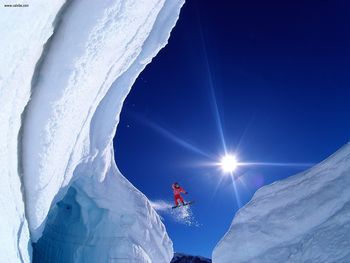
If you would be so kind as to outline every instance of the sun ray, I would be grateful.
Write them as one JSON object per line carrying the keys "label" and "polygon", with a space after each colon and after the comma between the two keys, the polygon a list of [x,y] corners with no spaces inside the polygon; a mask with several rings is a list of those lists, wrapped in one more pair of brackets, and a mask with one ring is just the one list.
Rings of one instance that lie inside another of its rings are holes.
{"label": "sun ray", "polygon": [[209,90],[211,98],[211,103],[213,110],[215,121],[220,138],[222,145],[224,149],[225,153],[227,153],[227,148],[224,133],[222,126],[222,121],[220,115],[219,109],[215,92],[213,79],[212,76],[211,69],[208,57],[205,39],[201,23],[199,14],[197,14],[197,19],[199,26],[199,34],[200,32],[202,46],[203,54],[204,59],[206,68],[209,87]]}
{"label": "sun ray", "polygon": [[245,187],[246,191],[251,192],[244,179],[244,175],[247,174],[247,171],[246,171],[242,173],[237,176],[235,176],[235,181],[238,181],[239,182]]}
{"label": "sun ray", "polygon": [[231,172],[230,176],[232,183],[235,200],[238,207],[239,209],[242,205],[242,204],[238,191],[238,189],[233,175]]}
{"label": "sun ray", "polygon": [[306,167],[310,167],[316,165],[313,163],[294,163],[280,162],[282,163],[276,162],[242,162],[241,161],[240,166],[275,166],[282,167],[280,166],[289,167],[302,167],[300,168]]}
{"label": "sun ray", "polygon": [[135,117],[136,119],[145,125],[146,125],[164,137],[185,148],[193,152],[203,156],[210,159],[214,160],[215,157],[214,157],[210,154],[195,146],[189,142],[182,138],[178,136],[172,132],[156,123],[145,118],[141,118],[140,116]]}
{"label": "sun ray", "polygon": [[213,194],[212,193],[211,198],[210,200],[212,201],[216,195],[217,192],[220,187],[222,182],[224,178],[221,176],[220,176],[218,180],[218,182],[215,186]]}
{"label": "sun ray", "polygon": [[254,122],[256,117],[256,112],[251,118],[247,125],[245,126],[244,130],[239,139],[238,144],[236,148],[236,151],[239,152],[242,145],[247,134]]}

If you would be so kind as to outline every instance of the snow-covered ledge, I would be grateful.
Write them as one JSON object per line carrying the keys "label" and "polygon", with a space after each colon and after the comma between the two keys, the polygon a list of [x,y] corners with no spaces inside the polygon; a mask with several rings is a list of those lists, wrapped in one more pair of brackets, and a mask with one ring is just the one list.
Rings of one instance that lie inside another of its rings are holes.
{"label": "snow-covered ledge", "polygon": [[[122,176],[115,165],[112,142],[118,122],[122,104],[137,76],[166,43],[177,20],[183,0],[156,0],[56,1],[31,1],[26,8],[0,8],[0,105],[1,189],[0,196],[2,212],[0,216],[0,262],[30,262],[31,242],[35,242],[36,260],[59,257],[67,262],[98,262],[113,260],[120,262],[124,259],[135,262],[170,262],[172,255],[172,244],[159,217],[150,206],[146,198]],[[60,247],[63,243],[72,245],[68,247]]]}
{"label": "snow-covered ledge", "polygon": [[237,213],[229,230],[216,247],[213,253],[213,263],[252,262],[266,263],[278,262],[350,262],[350,193],[349,189],[350,181],[350,142],[329,158],[305,172],[262,188],[256,193],[250,202]]}

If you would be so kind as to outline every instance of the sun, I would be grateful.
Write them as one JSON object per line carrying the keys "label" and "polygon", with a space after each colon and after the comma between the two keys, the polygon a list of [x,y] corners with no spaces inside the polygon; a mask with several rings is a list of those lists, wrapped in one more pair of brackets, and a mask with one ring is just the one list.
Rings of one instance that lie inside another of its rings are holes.
{"label": "sun", "polygon": [[235,171],[237,169],[238,165],[238,161],[236,157],[234,155],[230,154],[227,154],[223,157],[222,158],[220,164],[222,170],[226,173],[231,173]]}

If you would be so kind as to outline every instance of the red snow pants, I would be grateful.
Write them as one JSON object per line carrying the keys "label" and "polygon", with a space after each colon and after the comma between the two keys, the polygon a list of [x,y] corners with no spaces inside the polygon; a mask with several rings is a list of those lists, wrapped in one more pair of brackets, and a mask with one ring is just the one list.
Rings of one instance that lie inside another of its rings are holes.
{"label": "red snow pants", "polygon": [[183,203],[181,204],[184,204],[184,200],[182,196],[179,194],[175,194],[174,197],[175,205],[178,206],[179,204],[178,200],[179,200]]}

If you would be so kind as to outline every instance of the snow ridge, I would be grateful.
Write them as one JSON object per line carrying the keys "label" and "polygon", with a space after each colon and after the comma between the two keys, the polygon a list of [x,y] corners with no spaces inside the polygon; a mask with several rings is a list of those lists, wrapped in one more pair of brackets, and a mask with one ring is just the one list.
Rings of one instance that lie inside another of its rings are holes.
{"label": "snow ridge", "polygon": [[349,246],[350,228],[350,193],[347,188],[350,183],[350,144],[347,144],[327,159],[309,170],[285,180],[277,182],[258,190],[250,202],[237,213],[229,230],[216,247],[213,253],[214,262],[267,262],[349,262],[350,258]]}
{"label": "snow ridge", "polygon": [[[31,249],[28,225],[25,215],[25,208],[23,191],[22,176],[20,165],[21,159],[20,155],[19,134],[22,123],[22,113],[30,97],[31,83],[35,66],[41,55],[43,47],[52,33],[52,25],[55,17],[64,1],[46,2],[37,3],[30,8],[5,8],[1,2],[0,15],[0,30],[1,34],[0,49],[0,146],[0,172],[1,176],[0,193],[0,207],[2,212],[0,216],[0,231],[1,235],[0,244],[0,262],[30,262]],[[5,3],[10,4],[15,1],[10,0]]]}
{"label": "snow ridge", "polygon": [[[7,51],[0,54],[0,124],[0,146],[3,150],[0,154],[0,171],[4,178],[0,187],[1,208],[4,213],[0,217],[1,246],[0,262],[30,262],[31,242],[40,241],[43,232],[48,243],[39,242],[35,246],[35,251],[53,260],[56,256],[66,256],[70,259],[64,262],[88,262],[88,258],[84,258],[85,244],[98,244],[102,242],[109,244],[99,251],[109,260],[115,256],[138,262],[169,262],[172,256],[172,244],[161,221],[144,196],[122,176],[115,165],[112,139],[115,133],[122,104],[137,76],[166,43],[177,20],[184,1],[149,0],[81,1],[59,1],[49,2],[40,0],[32,3],[28,8],[2,8],[0,17],[1,49]],[[54,220],[47,220],[49,216],[60,218],[63,212],[57,203],[65,198],[70,202],[74,201],[68,193],[76,191],[74,211],[69,210],[79,227],[84,232],[76,234],[81,238],[76,241],[77,253],[68,255],[63,253],[59,246],[73,240],[65,239],[62,244],[50,238],[49,228],[53,227],[65,234],[68,226],[59,224]],[[122,237],[125,242],[107,243],[115,237]],[[86,256],[97,257],[98,253],[90,249]],[[121,204],[115,200],[124,200]],[[127,200],[131,207],[126,206]]]}
{"label": "snow ridge", "polygon": [[[23,111],[21,114],[21,125],[19,129],[18,136],[18,172],[20,179],[21,183],[21,187],[22,199],[25,209],[25,215],[27,215],[26,189],[24,183],[23,153],[24,142],[23,141],[23,131],[26,124],[27,119],[27,114],[28,106],[37,83],[39,78],[41,68],[49,49],[50,45],[53,40],[56,31],[62,21],[65,12],[68,8],[72,0],[66,0],[62,5],[58,11],[52,22],[52,33],[45,43],[43,44],[41,56],[39,58],[34,67],[34,71],[31,79],[30,92],[30,96],[27,103],[24,107]],[[22,230],[22,224],[20,228]]]}

